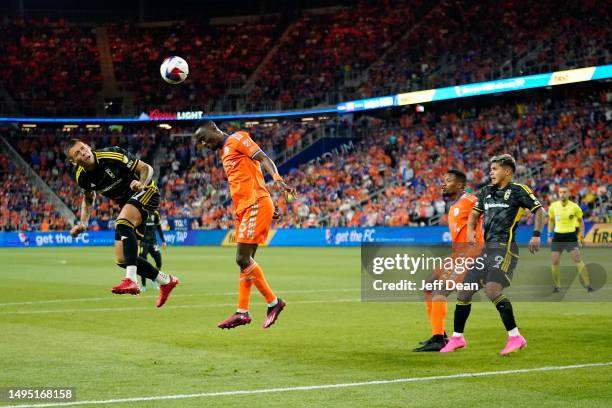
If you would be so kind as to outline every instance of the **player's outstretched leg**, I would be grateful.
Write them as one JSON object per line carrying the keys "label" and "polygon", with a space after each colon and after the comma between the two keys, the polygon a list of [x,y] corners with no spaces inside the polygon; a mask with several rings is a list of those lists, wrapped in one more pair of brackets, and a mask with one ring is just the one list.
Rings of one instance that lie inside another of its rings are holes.
{"label": "player's outstretched leg", "polygon": [[[160,293],[156,302],[158,308],[163,306],[167,301],[171,292],[180,282],[177,277],[161,272],[154,267],[145,259],[139,256],[137,259],[138,274],[143,279],[148,279],[159,285]],[[126,268],[125,264],[121,262],[117,262],[119,267]]]}
{"label": "player's outstretched leg", "polygon": [[437,352],[444,348],[448,340],[444,328],[444,323],[447,312],[447,300],[445,294],[435,293],[432,297],[430,317],[432,332],[432,337],[420,346],[412,350],[415,352]]}
{"label": "player's outstretched leg", "polygon": [[516,324],[511,302],[501,292],[502,288],[500,284],[495,282],[488,282],[486,285],[485,290],[488,296],[496,307],[499,313],[503,323],[508,333],[508,338],[505,347],[501,350],[500,355],[504,356],[517,351],[523,348],[527,345],[527,341],[525,339],[520,333]]}
{"label": "player's outstretched leg", "polygon": [[471,302],[472,294],[463,293],[465,294],[458,294],[458,301],[455,308],[454,317],[454,332],[450,338],[449,336],[448,343],[439,351],[443,353],[453,352],[458,349],[467,347],[467,343],[463,335],[466,323],[471,311]]}
{"label": "player's outstretched leg", "polygon": [[[116,255],[118,259],[118,263],[125,265],[126,271],[126,276],[120,284],[111,289],[112,293],[119,294],[129,294],[136,295],[140,293],[140,289],[137,283],[137,270],[138,242],[134,231],[135,227],[133,223],[124,218],[119,218],[116,223],[115,238],[115,245]],[[119,256],[118,252],[122,252],[123,257]]]}

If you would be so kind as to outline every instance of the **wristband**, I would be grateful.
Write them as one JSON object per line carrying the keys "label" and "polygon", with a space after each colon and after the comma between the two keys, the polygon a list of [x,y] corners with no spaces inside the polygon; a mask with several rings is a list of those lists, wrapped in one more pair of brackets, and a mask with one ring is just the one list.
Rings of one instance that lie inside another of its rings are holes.
{"label": "wristband", "polygon": [[541,235],[541,231],[538,231],[534,230],[532,234],[532,237],[540,237]]}
{"label": "wristband", "polygon": [[281,181],[282,183],[283,179],[279,174],[273,174],[273,176],[272,177],[274,181]]}

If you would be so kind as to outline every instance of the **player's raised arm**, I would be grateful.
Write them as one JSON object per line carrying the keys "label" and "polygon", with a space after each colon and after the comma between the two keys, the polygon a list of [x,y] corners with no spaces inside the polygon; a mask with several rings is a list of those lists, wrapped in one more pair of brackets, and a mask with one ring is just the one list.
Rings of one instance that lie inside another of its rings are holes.
{"label": "player's raised arm", "polygon": [[130,184],[130,188],[134,191],[138,192],[143,191],[145,187],[151,183],[153,177],[154,171],[152,167],[148,164],[140,160],[138,160],[137,164],[134,171],[139,176],[139,180],[133,180]]}
{"label": "player's raised arm", "polygon": [[288,200],[292,200],[297,194],[296,189],[287,185],[281,177],[275,164],[261,149],[251,158],[254,160],[258,161],[272,177],[276,184],[282,188]]}
{"label": "player's raised arm", "polygon": [[81,208],[80,223],[72,227],[69,233],[74,237],[78,236],[82,232],[86,230],[89,223],[89,220],[95,199],[96,195],[95,191],[83,190],[83,198],[81,204]]}

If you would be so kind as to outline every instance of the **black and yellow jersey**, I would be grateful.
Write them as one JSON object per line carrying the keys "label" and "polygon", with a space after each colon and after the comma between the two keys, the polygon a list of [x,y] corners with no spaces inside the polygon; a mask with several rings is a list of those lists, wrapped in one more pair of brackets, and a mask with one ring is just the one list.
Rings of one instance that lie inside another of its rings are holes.
{"label": "black and yellow jersey", "polygon": [[511,182],[506,187],[499,189],[492,185],[485,186],[480,192],[478,196],[478,200],[473,209],[484,214],[484,237],[486,243],[496,243],[509,244],[514,242],[515,232],[519,221],[524,213],[524,209],[534,212],[542,206],[535,196],[532,190],[525,185]]}
{"label": "black and yellow jersey", "polygon": [[93,152],[96,164],[95,168],[89,171],[85,170],[82,166],[78,166],[75,173],[75,179],[77,183],[82,189],[90,191],[97,191],[106,197],[115,201],[122,206],[136,193],[130,189],[130,183],[135,180],[139,180],[139,175],[135,172],[139,161],[132,154],[121,148],[117,147],[109,147],[96,150]]}

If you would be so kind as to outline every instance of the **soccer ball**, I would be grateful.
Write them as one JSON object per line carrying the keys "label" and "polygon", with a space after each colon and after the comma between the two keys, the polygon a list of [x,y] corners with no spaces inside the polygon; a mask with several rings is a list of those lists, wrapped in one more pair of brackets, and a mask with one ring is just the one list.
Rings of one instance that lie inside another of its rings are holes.
{"label": "soccer ball", "polygon": [[189,72],[189,68],[187,62],[183,58],[176,56],[172,56],[165,59],[162,64],[160,68],[160,72],[163,79],[167,82],[173,84],[177,84],[183,82],[187,77]]}

